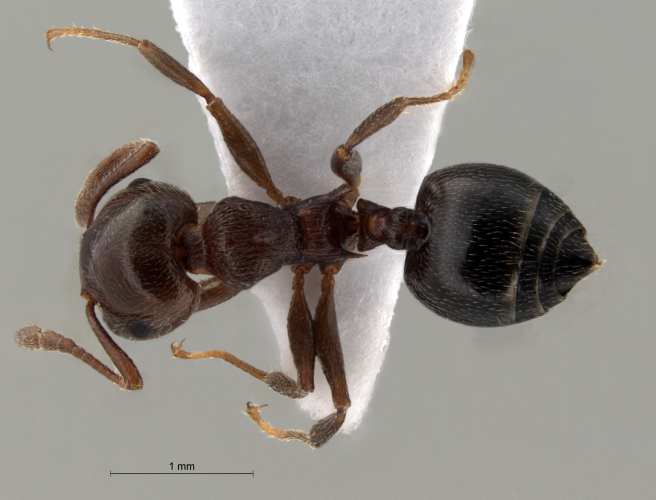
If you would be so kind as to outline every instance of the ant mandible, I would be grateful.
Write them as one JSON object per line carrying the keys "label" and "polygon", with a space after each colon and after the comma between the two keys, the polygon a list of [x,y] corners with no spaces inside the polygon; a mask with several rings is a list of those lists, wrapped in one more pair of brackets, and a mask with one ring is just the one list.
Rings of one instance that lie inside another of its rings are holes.
{"label": "ant mandible", "polygon": [[[117,370],[117,374],[67,337],[31,324],[15,333],[20,347],[72,354],[127,391],[141,389],[143,385],[137,366],[111,338],[96,316],[95,305],[100,306],[106,326],[116,334],[127,339],[146,340],[168,334],[197,312],[223,303],[286,265],[293,266],[293,293],[288,318],[288,336],[298,380],[279,372],[263,372],[224,351],[185,352],[181,342],[170,345],[174,356],[185,359],[220,358],[234,365],[286,396],[299,399],[314,391],[315,356],[320,361],[332,394],[335,412],[315,424],[309,432],[277,429],[262,419],[259,405],[248,403],[247,414],[267,434],[284,440],[297,439],[318,449],[342,427],[350,403],[333,297],[335,278],[345,261],[383,244],[407,252],[404,277],[412,293],[428,308],[449,319],[473,326],[504,326],[538,317],[563,300],[576,283],[602,264],[586,239],[585,229],[567,206],[549,190],[520,171],[489,164],[458,165],[437,171],[424,178],[414,209],[384,207],[358,197],[362,159],[354,147],[394,121],[409,106],[433,104],[451,99],[464,89],[475,55],[465,48],[460,76],[448,91],[428,97],[397,97],[372,112],[333,153],[330,169],[345,182],[327,194],[303,200],[284,195],[275,187],[257,144],[235,116],[194,74],[147,40],[86,28],[50,29],[46,35],[48,46],[60,35],[96,38],[133,46],[166,77],[204,98],[237,165],[275,202],[276,206],[231,196],[221,201],[196,204],[186,192],[168,184],[138,178],[108,201],[96,216],[96,207],[108,189],[153,159],[160,150],[148,139],[131,143],[113,152],[89,174],[75,204],[76,225],[86,228],[80,250],[81,296],[87,300],[86,313],[90,326]],[[304,296],[304,276],[317,264],[322,274],[321,295],[313,317]],[[186,273],[211,275],[197,284]]]}

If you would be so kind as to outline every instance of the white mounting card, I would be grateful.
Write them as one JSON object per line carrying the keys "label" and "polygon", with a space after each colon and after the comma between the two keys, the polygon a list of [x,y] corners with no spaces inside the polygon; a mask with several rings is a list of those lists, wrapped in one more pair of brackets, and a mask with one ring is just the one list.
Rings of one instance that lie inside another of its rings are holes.
{"label": "white mounting card", "polygon": [[[296,0],[245,2],[230,0],[171,0],[172,10],[189,57],[189,68],[221,99],[252,135],[262,152],[273,180],[284,195],[303,198],[326,193],[343,183],[329,169],[333,150],[347,139],[354,128],[377,107],[397,96],[427,96],[447,90],[455,80],[474,0],[436,0],[330,1]],[[351,404],[342,430],[348,432],[358,426],[366,409],[389,342],[389,328],[403,273],[404,253],[380,246],[362,259],[347,261],[336,278],[335,299]],[[409,108],[396,121],[356,147],[363,157],[361,197],[385,206],[414,206],[416,193],[433,160],[444,103],[433,106]],[[292,294],[292,273],[287,266],[251,289],[264,303],[280,346],[282,371],[296,378],[287,335],[287,316]],[[269,202],[265,194],[236,165],[221,136],[218,126],[207,114],[230,195]],[[298,402],[315,420],[334,412],[330,390],[317,363],[314,393]],[[311,312],[318,301],[320,276],[315,268],[306,279],[305,291]],[[273,423],[285,429],[284,422]]]}

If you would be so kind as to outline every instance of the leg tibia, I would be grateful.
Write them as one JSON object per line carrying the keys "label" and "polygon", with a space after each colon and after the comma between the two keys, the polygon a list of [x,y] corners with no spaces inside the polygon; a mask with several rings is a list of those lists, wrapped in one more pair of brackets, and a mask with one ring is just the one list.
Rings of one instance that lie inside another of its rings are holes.
{"label": "leg tibia", "polygon": [[136,47],[139,51],[153,66],[170,79],[204,98],[208,103],[215,99],[213,95],[201,81],[196,76],[165,52],[147,40],[138,40],[132,37],[99,30],[73,27],[74,28],[56,28],[49,30],[46,34],[46,39],[50,50],[52,40],[58,37],[74,36],[105,40]]}
{"label": "leg tibia", "polygon": [[285,396],[295,399],[300,399],[306,396],[310,392],[303,388],[295,381],[283,373],[281,372],[269,372],[264,381],[271,389]]}
{"label": "leg tibia", "polygon": [[379,107],[367,117],[356,127],[345,143],[336,149],[331,160],[331,168],[334,173],[343,179],[351,186],[357,187],[360,181],[361,160],[355,157],[354,147],[393,122],[409,106],[428,105],[451,99],[461,92],[466,84],[474,61],[474,54],[466,48],[462,53],[463,64],[458,80],[449,90],[432,96],[418,97],[397,97]]}
{"label": "leg tibia", "polygon": [[112,382],[116,384],[123,389],[130,390],[141,389],[141,384],[137,387],[130,387],[127,382],[92,355],[78,345],[72,340],[58,333],[51,330],[43,330],[35,324],[21,328],[15,335],[15,342],[20,346],[26,349],[31,350],[39,349],[46,351],[56,351],[62,353],[71,355],[85,363]]}
{"label": "leg tibia", "polygon": [[52,29],[45,33],[49,49],[52,39],[62,36],[75,36],[107,40],[135,47],[157,70],[176,83],[204,98],[207,104],[207,109],[217,121],[227,145],[239,167],[257,184],[265,190],[271,199],[280,204],[289,204],[295,200],[291,197],[284,197],[274,184],[259,148],[250,134],[234,115],[227,109],[220,98],[216,98],[201,80],[168,54],[147,40],[138,40],[132,37],[93,29],[75,28]]}

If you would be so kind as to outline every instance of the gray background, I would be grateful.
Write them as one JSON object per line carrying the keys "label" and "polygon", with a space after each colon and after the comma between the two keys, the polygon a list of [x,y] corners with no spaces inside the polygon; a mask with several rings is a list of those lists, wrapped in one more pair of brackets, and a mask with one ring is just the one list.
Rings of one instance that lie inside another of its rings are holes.
{"label": "gray background", "polygon": [[[652,316],[654,265],[653,137],[655,128],[654,3],[644,2],[479,0],[467,42],[479,58],[466,94],[446,110],[434,168],[472,160],[508,164],[537,178],[565,200],[588,228],[590,240],[607,264],[573,291],[567,301],[541,320],[501,330],[479,330],[452,324],[431,314],[402,289],[392,324],[392,339],[368,414],[354,434],[338,436],[319,452],[265,438],[241,412],[247,400],[270,403],[266,417],[281,426],[308,428],[311,422],[295,405],[221,363],[189,363],[170,359],[169,343],[189,335],[210,335],[215,346],[243,356],[266,370],[278,366],[277,346],[262,307],[252,295],[242,294],[212,313],[197,316],[172,337],[144,343],[119,341],[144,374],[145,390],[131,394],[122,392],[70,357],[22,351],[13,344],[13,331],[31,322],[63,332],[103,360],[105,356],[85,321],[77,274],[78,230],[73,223],[73,202],[88,171],[114,148],[140,137],[153,138],[166,152],[140,174],[182,186],[197,200],[220,199],[226,193],[206,121],[194,97],[174,87],[143,62],[137,52],[106,43],[75,41],[57,44],[55,52],[48,52],[42,34],[52,26],[93,26],[152,40],[182,62],[186,57],[166,1],[26,2],[4,6],[0,32],[2,51],[2,178],[3,334],[0,346],[2,386],[0,479],[5,494],[29,498],[204,497],[289,498],[367,497],[514,498],[653,498],[656,493],[655,368],[656,341]],[[256,472],[252,476],[109,476],[109,472],[166,472],[170,463],[194,463],[197,472]]]}

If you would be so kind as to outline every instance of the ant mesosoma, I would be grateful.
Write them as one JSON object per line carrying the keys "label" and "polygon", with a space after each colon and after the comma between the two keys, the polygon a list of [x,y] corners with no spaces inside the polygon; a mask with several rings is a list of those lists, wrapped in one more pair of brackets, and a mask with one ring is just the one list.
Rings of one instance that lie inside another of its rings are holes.
{"label": "ant mesosoma", "polygon": [[[81,296],[86,299],[86,314],[92,329],[117,370],[117,374],[71,340],[55,332],[32,325],[17,331],[16,342],[27,349],[53,350],[74,355],[125,390],[142,389],[142,380],[136,365],[112,339],[96,317],[95,306],[100,306],[105,324],[114,333],[127,339],[146,340],[168,334],[195,313],[226,301],[286,265],[293,266],[293,294],[288,317],[288,336],[298,380],[279,372],[264,373],[224,351],[184,352],[182,342],[171,344],[173,356],[186,359],[222,358],[267,384],[272,389],[291,398],[301,398],[314,391],[315,356],[321,362],[336,412],[316,423],[309,432],[276,429],[261,418],[260,406],[248,403],[247,413],[269,436],[299,440],[317,448],[323,445],[342,427],[350,403],[333,297],[335,278],[345,261],[382,244],[406,252],[404,279],[410,290],[424,305],[443,317],[472,326],[500,326],[537,318],[562,301],[576,283],[602,264],[586,239],[585,229],[563,202],[549,190],[522,172],[491,164],[465,164],[442,169],[425,177],[414,208],[387,208],[358,197],[362,159],[354,147],[394,121],[406,107],[449,100],[462,91],[474,61],[474,54],[465,48],[460,76],[450,90],[430,97],[397,97],[370,114],[334,152],[330,169],[345,182],[330,193],[303,200],[283,195],[273,183],[261,153],[248,131],[193,73],[148,41],[97,30],[66,28],[47,31],[47,43],[60,36],[77,36],[102,39],[133,46],[166,77],[204,98],[236,163],[277,205],[230,197],[221,201],[196,204],[187,193],[171,185],[138,178],[106,202],[97,215],[95,210],[105,192],[155,157],[159,151],[155,143],[143,139],[116,150],[90,173],[76,201],[75,222],[87,228],[81,241],[80,261]],[[313,317],[304,296],[304,276],[316,264],[322,273],[321,296]],[[186,273],[211,275],[208,279],[196,283]]]}

